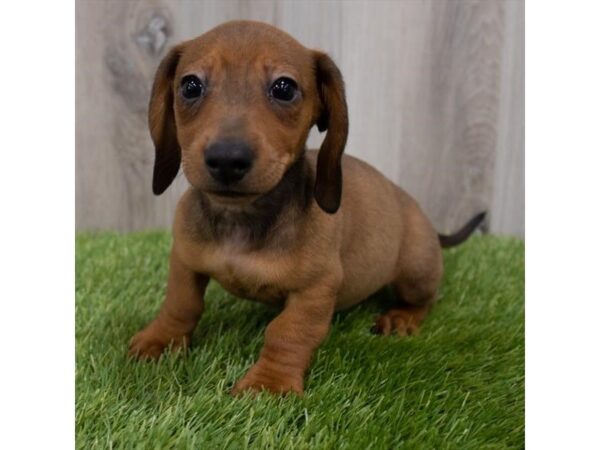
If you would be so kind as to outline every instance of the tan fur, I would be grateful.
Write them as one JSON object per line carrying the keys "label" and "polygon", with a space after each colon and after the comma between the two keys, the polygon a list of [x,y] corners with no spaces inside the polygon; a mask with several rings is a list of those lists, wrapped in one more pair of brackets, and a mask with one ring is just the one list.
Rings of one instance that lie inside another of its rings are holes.
{"label": "tan fur", "polygon": [[[178,204],[173,227],[173,245],[166,299],[157,318],[131,340],[130,353],[143,358],[157,358],[166,346],[186,347],[202,313],[204,289],[211,277],[235,295],[282,307],[282,312],[267,327],[264,346],[256,365],[234,386],[233,393],[262,390],[302,393],[304,376],[313,353],[327,335],[333,311],[353,306],[387,284],[394,286],[399,298],[398,305],[379,319],[375,328],[382,333],[413,334],[434,300],[442,275],[442,255],[436,232],[413,199],[369,165],[351,156],[342,156],[349,127],[342,79],[336,66],[325,54],[306,49],[286,34],[270,26],[254,22],[231,22],[176,47],[165,59],[157,72],[149,113],[150,128],[156,148],[154,189],[160,194],[170,184],[181,164],[191,186]],[[236,188],[241,195],[227,198],[213,192],[216,187],[203,165],[203,150],[213,141],[231,136],[244,139],[255,148],[255,163]],[[269,102],[265,93],[269,82],[282,75],[294,77],[303,94],[298,102],[284,107]],[[178,93],[180,78],[189,73],[198,73],[211,79],[208,94],[195,106],[186,105]],[[309,129],[316,124],[328,133],[319,152],[304,150]]]}

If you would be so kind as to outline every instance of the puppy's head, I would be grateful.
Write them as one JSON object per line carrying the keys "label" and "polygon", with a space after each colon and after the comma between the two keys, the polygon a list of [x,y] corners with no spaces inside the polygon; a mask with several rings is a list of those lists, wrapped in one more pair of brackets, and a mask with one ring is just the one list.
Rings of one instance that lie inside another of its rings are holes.
{"label": "puppy's head", "polygon": [[320,131],[328,130],[318,156],[315,197],[320,207],[331,214],[338,209],[341,196],[341,158],[348,132],[348,122],[342,77],[337,67],[327,55],[304,47],[287,34],[271,26],[255,22],[240,21],[226,23],[193,40],[177,45],[165,57],[158,68],[153,87],[149,110],[149,125],[156,152],[153,181],[153,192],[160,195],[173,181],[181,164],[186,177],[191,185],[207,194],[211,201],[223,206],[247,204],[274,188],[302,153],[310,128],[316,124]]}

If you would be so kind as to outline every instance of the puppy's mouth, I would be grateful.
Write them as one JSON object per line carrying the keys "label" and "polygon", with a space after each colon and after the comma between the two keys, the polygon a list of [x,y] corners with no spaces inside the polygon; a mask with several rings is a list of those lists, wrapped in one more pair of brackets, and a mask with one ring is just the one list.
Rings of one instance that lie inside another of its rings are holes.
{"label": "puppy's mouth", "polygon": [[219,189],[217,190],[210,190],[206,192],[210,195],[221,197],[232,198],[237,198],[252,197],[258,195],[257,193],[251,192],[238,191],[229,189]]}
{"label": "puppy's mouth", "polygon": [[240,203],[249,201],[254,199],[260,195],[260,193],[239,191],[231,189],[215,189],[204,191],[213,200],[223,203]]}

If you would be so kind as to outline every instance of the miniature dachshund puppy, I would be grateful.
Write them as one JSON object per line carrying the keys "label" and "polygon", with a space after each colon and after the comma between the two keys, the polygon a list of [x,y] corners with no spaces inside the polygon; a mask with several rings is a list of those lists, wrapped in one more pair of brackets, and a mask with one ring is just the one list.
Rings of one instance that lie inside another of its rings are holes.
{"label": "miniature dachshund puppy", "polygon": [[[265,23],[238,21],[223,24],[197,38],[175,46],[158,65],[149,106],[149,128],[155,148],[153,191],[157,196],[168,188],[181,166],[190,186],[178,203],[173,224],[173,239],[166,297],[157,317],[130,340],[130,355],[143,359],[158,358],[166,347],[186,348],[203,311],[205,289],[211,277],[231,294],[282,308],[280,313],[266,328],[264,345],[256,364],[234,385],[232,393],[266,390],[275,393],[303,393],[304,378],[313,354],[328,334],[333,312],[354,306],[388,284],[392,286],[398,299],[394,307],[377,318],[375,330],[381,334],[414,335],[434,301],[443,275],[441,247],[459,244],[482,222],[481,213],[453,236],[439,236],[413,198],[365,162],[343,154],[348,132],[348,117],[342,74],[328,55],[304,47],[287,34]],[[326,134],[319,151],[307,151],[304,144],[313,125]]]}

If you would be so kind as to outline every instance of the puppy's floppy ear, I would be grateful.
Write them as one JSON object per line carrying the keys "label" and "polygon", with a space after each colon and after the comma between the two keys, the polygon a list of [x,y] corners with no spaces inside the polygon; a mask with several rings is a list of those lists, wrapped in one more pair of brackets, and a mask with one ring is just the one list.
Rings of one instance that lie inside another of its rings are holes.
{"label": "puppy's floppy ear", "polygon": [[320,99],[320,108],[315,122],[320,132],[327,130],[326,136],[322,144],[318,155],[315,188],[315,198],[319,206],[328,213],[332,214],[336,212],[340,206],[342,189],[342,178],[341,161],[348,134],[348,115],[342,75],[338,68],[329,56],[320,52],[314,52],[314,59],[317,87]]}
{"label": "puppy's floppy ear", "polygon": [[151,137],[155,147],[155,158],[152,187],[155,195],[161,195],[173,181],[179,170],[181,159],[181,150],[177,138],[174,110],[173,80],[179,59],[183,49],[183,43],[171,49],[158,66],[153,85],[149,107],[148,119]]}

